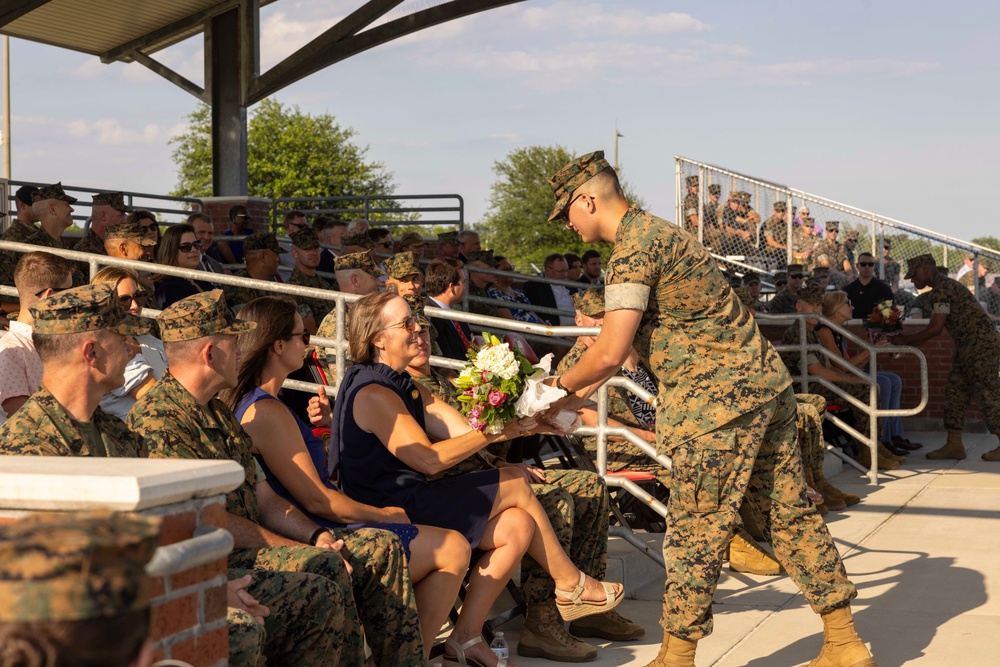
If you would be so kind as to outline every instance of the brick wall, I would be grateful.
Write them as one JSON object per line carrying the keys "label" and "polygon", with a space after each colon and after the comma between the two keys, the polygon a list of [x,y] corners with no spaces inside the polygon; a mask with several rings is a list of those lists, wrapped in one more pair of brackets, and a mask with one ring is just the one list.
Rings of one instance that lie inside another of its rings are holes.
{"label": "brick wall", "polygon": [[[908,427],[919,430],[943,430],[944,390],[947,378],[952,366],[953,342],[946,330],[939,336],[926,342],[919,348],[927,358],[928,374],[928,405],[919,415],[904,420]],[[879,370],[897,373],[903,380],[901,407],[905,409],[917,406],[920,400],[919,363],[915,356],[902,354],[898,360],[886,355],[879,355]],[[982,416],[976,407],[971,405],[966,415],[967,425],[965,430],[984,430]],[[779,343],[785,326],[762,325],[761,330],[772,342]],[[904,324],[904,332],[913,333],[924,328],[926,320]],[[860,327],[848,327],[852,332],[863,338],[868,334]]]}
{"label": "brick wall", "polygon": [[259,198],[239,197],[209,197],[203,199],[204,207],[204,212],[210,216],[213,222],[216,236],[221,236],[229,227],[229,209],[235,205],[245,205],[252,219],[252,232],[265,232],[270,231],[270,214],[271,200]]}
{"label": "brick wall", "polygon": [[[154,578],[152,584],[152,635],[155,652],[154,660],[173,659],[186,661],[197,667],[224,667],[228,662],[228,641],[226,591],[227,559],[219,560],[165,577]],[[225,513],[224,496],[216,496],[205,499],[196,499],[148,510],[141,513],[163,517],[160,545],[169,545],[191,538],[200,527],[225,527]]]}

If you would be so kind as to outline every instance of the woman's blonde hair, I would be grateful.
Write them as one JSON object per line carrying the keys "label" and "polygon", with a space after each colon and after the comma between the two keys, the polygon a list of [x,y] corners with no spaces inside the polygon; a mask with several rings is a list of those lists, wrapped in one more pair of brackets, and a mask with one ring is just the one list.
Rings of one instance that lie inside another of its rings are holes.
{"label": "woman's blonde hair", "polygon": [[139,282],[139,277],[137,272],[129,268],[112,266],[108,266],[101,269],[91,280],[91,284],[110,284],[116,288],[124,280],[129,278],[135,281],[138,286]]}
{"label": "woman's blonde hair", "polygon": [[824,317],[829,318],[833,315],[840,306],[848,302],[848,296],[846,292],[841,291],[828,292],[823,298],[822,303],[822,313]]}
{"label": "woman's blonde hair", "polygon": [[401,298],[395,292],[388,291],[373,293],[365,296],[359,300],[351,307],[348,318],[348,330],[349,356],[356,363],[371,363],[375,361],[375,349],[373,343],[375,339],[384,327],[384,321],[383,312],[386,304],[393,299]]}

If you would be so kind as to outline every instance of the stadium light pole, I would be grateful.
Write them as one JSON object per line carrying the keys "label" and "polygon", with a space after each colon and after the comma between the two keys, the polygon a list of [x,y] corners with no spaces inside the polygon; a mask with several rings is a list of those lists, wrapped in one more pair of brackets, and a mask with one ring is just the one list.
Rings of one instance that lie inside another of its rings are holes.
{"label": "stadium light pole", "polygon": [[11,177],[11,145],[10,92],[10,67],[9,36],[3,34],[3,123],[2,132],[3,154],[3,178],[9,180]]}
{"label": "stadium light pole", "polygon": [[614,144],[614,168],[617,173],[619,169],[619,144],[618,139],[625,137],[619,131],[617,125],[617,120],[616,122]]}

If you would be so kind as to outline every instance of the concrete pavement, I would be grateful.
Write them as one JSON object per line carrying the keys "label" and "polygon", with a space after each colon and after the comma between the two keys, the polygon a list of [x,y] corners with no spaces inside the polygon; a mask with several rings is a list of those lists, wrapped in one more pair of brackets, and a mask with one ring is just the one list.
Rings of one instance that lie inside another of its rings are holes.
{"label": "concrete pavement", "polygon": [[[868,642],[880,667],[907,665],[934,667],[996,667],[1000,659],[1000,464],[981,461],[980,454],[999,445],[996,438],[985,434],[965,434],[968,458],[961,462],[927,460],[923,454],[945,443],[945,433],[907,434],[924,445],[901,469],[887,473],[881,487],[868,486],[863,478],[847,468],[832,480],[836,486],[863,496],[862,504],[825,517],[860,593],[854,605],[857,626],[863,639]],[[804,664],[816,656],[822,641],[822,625],[788,577],[756,577],[724,571],[715,600],[715,632],[698,645],[697,667],[787,667]],[[658,624],[663,578],[645,557],[622,543],[612,546],[608,577],[623,576],[631,596],[618,609],[647,629],[645,638],[632,642],[602,643],[595,666],[645,665],[655,657],[663,633]],[[517,657],[515,649],[521,618],[502,628],[511,644],[512,663],[527,667],[556,664],[545,660]]]}

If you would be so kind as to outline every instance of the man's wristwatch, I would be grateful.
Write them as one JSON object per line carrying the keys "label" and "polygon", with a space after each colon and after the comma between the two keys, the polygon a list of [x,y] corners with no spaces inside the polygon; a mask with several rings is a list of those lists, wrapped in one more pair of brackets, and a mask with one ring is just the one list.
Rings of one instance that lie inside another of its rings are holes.
{"label": "man's wristwatch", "polygon": [[309,545],[316,546],[318,539],[324,534],[330,532],[325,528],[320,527],[316,529],[310,538]]}
{"label": "man's wristwatch", "polygon": [[561,376],[557,376],[556,379],[556,386],[557,388],[567,392],[567,394],[571,394],[574,393],[569,390],[563,385],[561,380]]}

